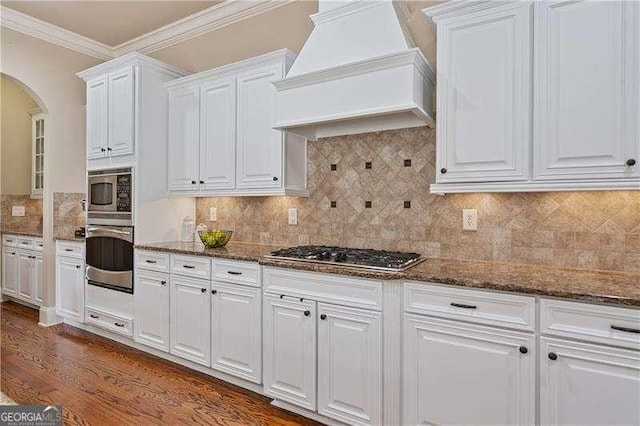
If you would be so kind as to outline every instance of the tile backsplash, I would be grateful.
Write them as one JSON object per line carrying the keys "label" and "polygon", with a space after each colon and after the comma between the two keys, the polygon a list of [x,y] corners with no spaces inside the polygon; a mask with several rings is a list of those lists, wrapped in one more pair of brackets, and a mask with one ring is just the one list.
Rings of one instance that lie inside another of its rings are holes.
{"label": "tile backsplash", "polygon": [[[409,129],[323,139],[308,143],[308,186],[311,192],[309,198],[281,197],[231,197],[198,199],[196,221],[208,226],[234,230],[233,240],[279,245],[324,244],[418,252],[429,257],[486,260],[640,272],[640,191],[525,193],[494,194],[482,193],[439,196],[429,194],[429,184],[435,180],[435,130],[424,128]],[[462,231],[462,208],[478,209],[478,231]],[[298,208],[298,226],[287,225],[287,208]],[[209,206],[217,206],[217,222],[209,222]]]}
{"label": "tile backsplash", "polygon": [[[0,195],[1,213],[1,226],[3,231],[8,232],[21,232],[38,234],[42,234],[43,226],[43,208],[42,199],[33,199],[28,195]],[[25,206],[25,216],[12,216],[12,206]]]}
{"label": "tile backsplash", "polygon": [[53,232],[54,238],[73,239],[75,230],[86,225],[86,214],[83,210],[82,205],[82,201],[86,199],[86,194],[82,193],[54,193],[54,228]]}

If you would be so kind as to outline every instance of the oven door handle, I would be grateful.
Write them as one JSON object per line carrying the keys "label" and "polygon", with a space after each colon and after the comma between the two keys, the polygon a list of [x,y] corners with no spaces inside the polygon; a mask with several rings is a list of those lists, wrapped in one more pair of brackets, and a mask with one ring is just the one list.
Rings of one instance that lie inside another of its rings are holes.
{"label": "oven door handle", "polygon": [[86,230],[86,238],[98,237],[107,236],[111,236],[118,239],[124,240],[128,242],[132,242],[132,231],[125,231],[118,229],[113,228],[93,227],[88,227]]}

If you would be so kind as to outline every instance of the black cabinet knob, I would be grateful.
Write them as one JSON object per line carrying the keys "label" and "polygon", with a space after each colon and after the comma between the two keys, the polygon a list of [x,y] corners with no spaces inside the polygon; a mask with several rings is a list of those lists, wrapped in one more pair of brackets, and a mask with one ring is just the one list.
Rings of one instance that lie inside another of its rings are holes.
{"label": "black cabinet knob", "polygon": [[166,281],[165,280],[161,280],[163,281],[160,281],[161,285],[166,285]]}
{"label": "black cabinet knob", "polygon": [[107,150],[108,151],[112,151],[112,148],[108,147]]}
{"label": "black cabinet knob", "polygon": [[636,164],[636,160],[634,159],[628,159],[626,162],[627,165],[630,166],[634,166]]}
{"label": "black cabinet knob", "polygon": [[551,360],[557,360],[558,357],[556,353],[552,352],[551,351],[548,355],[548,358]]}
{"label": "black cabinet knob", "polygon": [[101,152],[105,152],[106,150],[106,149],[101,147]]}
{"label": "black cabinet knob", "polygon": [[326,314],[321,314],[320,317],[321,320],[326,320]]}
{"label": "black cabinet knob", "polygon": [[191,184],[196,184],[197,183],[194,179],[193,181],[192,179]]}
{"label": "black cabinet knob", "polygon": [[80,269],[82,267],[80,265],[76,265],[76,269]]}
{"label": "black cabinet knob", "polygon": [[200,184],[204,184],[205,182],[202,180],[199,181]]}
{"label": "black cabinet knob", "polygon": [[439,171],[443,174],[447,173],[447,169],[445,168],[443,168]]}
{"label": "black cabinet knob", "polygon": [[217,289],[216,291],[215,289],[211,291],[212,294],[216,294],[217,293]]}
{"label": "black cabinet knob", "polygon": [[204,293],[208,290],[205,288],[201,288],[201,292]]}
{"label": "black cabinet knob", "polygon": [[307,316],[311,315],[310,314],[310,311],[306,310],[305,312],[304,310],[304,315]]}
{"label": "black cabinet knob", "polygon": [[519,351],[523,354],[527,354],[528,352],[528,348],[524,346],[520,346]]}
{"label": "black cabinet knob", "polygon": [[278,181],[278,177],[275,177],[274,175],[273,180],[274,181]]}

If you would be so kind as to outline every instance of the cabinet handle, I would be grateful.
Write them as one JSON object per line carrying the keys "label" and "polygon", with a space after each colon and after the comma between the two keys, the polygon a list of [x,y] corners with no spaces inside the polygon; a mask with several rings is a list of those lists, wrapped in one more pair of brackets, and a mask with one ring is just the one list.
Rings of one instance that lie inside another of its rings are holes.
{"label": "cabinet handle", "polygon": [[195,266],[189,265],[183,265],[183,268],[190,269],[195,269]]}
{"label": "cabinet handle", "polygon": [[101,152],[105,152],[106,150],[106,149],[102,147],[100,148]]}
{"label": "cabinet handle", "polygon": [[6,241],[10,243],[13,243],[15,241],[12,239],[7,239]]}
{"label": "cabinet handle", "polygon": [[228,274],[235,275],[242,275],[242,273],[241,272],[231,271],[227,271]]}
{"label": "cabinet handle", "polygon": [[310,315],[310,311],[309,310],[305,310],[304,313],[304,315],[308,317]]}
{"label": "cabinet handle", "polygon": [[611,324],[611,329],[619,331],[627,332],[632,333],[636,333],[640,334],[640,329],[631,328],[627,327],[612,325]]}
{"label": "cabinet handle", "polygon": [[521,354],[527,354],[528,352],[528,348],[524,346],[520,346],[519,350]]}
{"label": "cabinet handle", "polygon": [[158,262],[154,260],[146,260],[146,263],[152,264],[156,264]]}
{"label": "cabinet handle", "polygon": [[204,293],[208,290],[205,288],[201,288],[201,292]]}
{"label": "cabinet handle", "polygon": [[210,292],[213,294],[217,294],[217,289],[216,291],[215,289]]}
{"label": "cabinet handle", "polygon": [[90,314],[90,317],[96,319],[100,318],[99,317],[98,315]]}
{"label": "cabinet handle", "polygon": [[118,327],[124,327],[125,325],[121,323],[115,322],[114,325]]}
{"label": "cabinet handle", "polygon": [[72,252],[74,250],[70,248],[65,248],[65,251],[70,252]]}
{"label": "cabinet handle", "polygon": [[199,181],[200,184],[204,184],[205,182],[202,180]]}
{"label": "cabinet handle", "polygon": [[439,171],[443,174],[447,173],[447,169],[445,168],[443,168]]}
{"label": "cabinet handle", "polygon": [[558,357],[556,353],[552,352],[551,351],[548,355],[548,358],[551,360],[557,360]]}
{"label": "cabinet handle", "polygon": [[278,181],[278,177],[275,177],[274,175],[273,180],[274,181]]}
{"label": "cabinet handle", "polygon": [[165,284],[166,286],[166,281],[164,280],[162,280],[161,279],[160,284],[164,286]]}
{"label": "cabinet handle", "polygon": [[107,150],[108,151],[112,151],[112,148],[108,147]]}
{"label": "cabinet handle", "polygon": [[76,269],[80,269],[82,267],[80,265],[76,265]]}
{"label": "cabinet handle", "polygon": [[21,243],[24,245],[28,245],[31,243],[24,241]]}
{"label": "cabinet handle", "polygon": [[627,166],[634,166],[636,164],[636,160],[634,159],[628,159],[626,162]]}
{"label": "cabinet handle", "polygon": [[320,317],[321,320],[326,320],[327,317],[326,314],[321,314]]}
{"label": "cabinet handle", "polygon": [[9,253],[13,256],[17,254],[14,252]]}
{"label": "cabinet handle", "polygon": [[466,309],[477,309],[477,306],[475,305],[462,304],[453,302],[449,304],[454,307]]}
{"label": "cabinet handle", "polygon": [[192,179],[191,184],[196,184],[197,183],[194,179],[193,181]]}

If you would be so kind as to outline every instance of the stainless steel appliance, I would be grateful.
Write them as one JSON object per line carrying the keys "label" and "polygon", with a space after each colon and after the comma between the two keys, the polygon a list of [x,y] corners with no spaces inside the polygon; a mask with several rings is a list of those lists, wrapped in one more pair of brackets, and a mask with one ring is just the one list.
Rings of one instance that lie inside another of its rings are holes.
{"label": "stainless steel appliance", "polygon": [[89,225],[86,230],[86,276],[88,284],[111,289],[128,293],[133,293],[133,243],[134,231],[132,227]]}
{"label": "stainless steel appliance", "polygon": [[264,257],[275,259],[329,264],[375,270],[390,272],[401,272],[423,261],[420,254],[414,253],[393,252],[380,250],[347,248],[331,246],[299,246],[277,250]]}
{"label": "stainless steel appliance", "polygon": [[87,223],[97,225],[108,225],[133,226],[133,173],[132,168],[120,168],[107,170],[89,171],[88,174],[87,206],[88,204]]}

